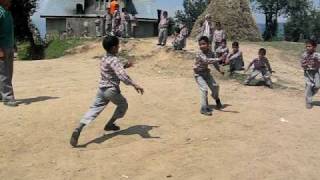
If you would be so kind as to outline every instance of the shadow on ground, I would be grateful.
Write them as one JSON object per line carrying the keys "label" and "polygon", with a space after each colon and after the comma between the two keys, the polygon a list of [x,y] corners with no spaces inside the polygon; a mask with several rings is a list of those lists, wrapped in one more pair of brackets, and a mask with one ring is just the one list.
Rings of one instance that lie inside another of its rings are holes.
{"label": "shadow on ground", "polygon": [[21,99],[17,100],[17,101],[19,105],[21,104],[28,105],[36,102],[40,102],[49,100],[54,99],[58,99],[59,97],[43,96],[38,96],[40,97],[31,98]]}
{"label": "shadow on ground", "polygon": [[102,136],[96,138],[82,145],[79,145],[76,147],[80,148],[84,148],[93,143],[100,144],[110,139],[120,135],[128,136],[133,135],[139,135],[141,138],[146,139],[158,139],[161,137],[155,137],[151,135],[150,136],[150,131],[155,128],[158,128],[159,126],[140,125],[139,125],[135,125],[126,129],[111,133],[112,134],[106,134]]}

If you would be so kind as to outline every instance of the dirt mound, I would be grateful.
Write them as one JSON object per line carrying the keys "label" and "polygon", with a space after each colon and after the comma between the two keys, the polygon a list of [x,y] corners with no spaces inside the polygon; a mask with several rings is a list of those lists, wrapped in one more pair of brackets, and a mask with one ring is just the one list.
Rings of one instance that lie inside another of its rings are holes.
{"label": "dirt mound", "polygon": [[205,15],[210,14],[214,22],[220,22],[227,33],[228,39],[233,40],[242,40],[257,41],[261,40],[261,35],[258,28],[256,23],[252,15],[249,2],[246,0],[229,1],[223,0],[212,0],[208,6],[205,12],[200,16],[196,22],[191,35],[195,38],[198,33],[202,22],[204,21]]}

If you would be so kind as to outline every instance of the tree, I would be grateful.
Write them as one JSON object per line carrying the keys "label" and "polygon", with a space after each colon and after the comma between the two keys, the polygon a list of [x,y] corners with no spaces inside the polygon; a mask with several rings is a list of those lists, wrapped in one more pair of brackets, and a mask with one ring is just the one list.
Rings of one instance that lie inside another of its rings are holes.
{"label": "tree", "polygon": [[183,3],[184,10],[179,10],[176,12],[176,16],[175,16],[178,21],[184,23],[188,28],[190,30],[192,29],[194,24],[199,16],[206,10],[208,3],[209,5],[210,0],[184,0]]}
{"label": "tree", "polygon": [[43,58],[43,52],[44,48],[43,45],[36,44],[35,41],[33,33],[34,26],[31,21],[30,17],[33,15],[36,10],[37,6],[37,0],[12,0],[12,4],[11,11],[14,19],[15,29],[15,34],[16,40],[21,41],[28,41],[30,44],[29,54],[31,59],[39,59]]}
{"label": "tree", "polygon": [[253,2],[256,9],[261,13],[265,15],[266,23],[265,21],[266,26],[265,31],[263,34],[263,38],[267,41],[272,39],[272,38],[276,36],[278,27],[278,16],[279,18],[283,14],[289,0],[251,0],[251,2]]}

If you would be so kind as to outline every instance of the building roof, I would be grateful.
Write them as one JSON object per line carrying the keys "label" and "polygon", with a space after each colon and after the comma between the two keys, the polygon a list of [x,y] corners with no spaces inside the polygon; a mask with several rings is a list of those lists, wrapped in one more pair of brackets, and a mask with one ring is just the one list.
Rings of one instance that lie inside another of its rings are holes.
{"label": "building roof", "polygon": [[84,0],[47,0],[45,3],[44,8],[41,15],[42,17],[49,16],[71,16],[76,14],[76,4],[84,4]]}

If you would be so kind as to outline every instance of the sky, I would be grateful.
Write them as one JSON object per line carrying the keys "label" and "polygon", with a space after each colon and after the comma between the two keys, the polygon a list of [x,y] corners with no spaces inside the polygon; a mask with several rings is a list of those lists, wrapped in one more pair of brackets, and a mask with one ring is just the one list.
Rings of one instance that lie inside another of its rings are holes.
{"label": "sky", "polygon": [[[171,8],[170,7],[169,14],[170,16],[174,16],[174,13],[175,11],[183,8],[182,6],[183,0],[144,0],[147,1],[159,1],[158,4],[160,5],[159,9],[167,9],[169,4]],[[48,0],[39,0],[39,6],[36,13],[32,16],[33,21],[39,29],[42,35],[44,35],[45,31],[45,22],[41,17],[40,19],[40,14],[44,13],[43,11],[46,4]],[[254,16],[258,24],[264,24],[265,20],[264,16],[255,12],[254,11]],[[316,4],[320,7],[320,0],[313,0]],[[279,18],[279,22],[285,22],[285,18]],[[68,0],[66,1],[70,1],[72,0]],[[65,0],[61,0],[63,1]]]}

